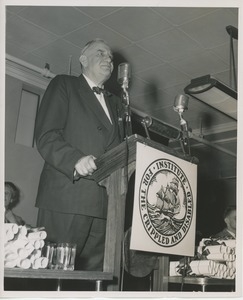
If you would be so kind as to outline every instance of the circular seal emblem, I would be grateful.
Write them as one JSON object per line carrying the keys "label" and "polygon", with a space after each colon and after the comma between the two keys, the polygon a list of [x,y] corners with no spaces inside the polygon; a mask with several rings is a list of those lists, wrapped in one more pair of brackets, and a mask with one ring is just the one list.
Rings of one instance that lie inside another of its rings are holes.
{"label": "circular seal emblem", "polygon": [[166,159],[159,159],[151,163],[145,171],[142,177],[139,190],[139,208],[142,222],[146,231],[152,240],[159,245],[165,247],[172,247],[179,243],[186,236],[191,224],[193,213],[193,203],[191,186],[185,174],[179,166],[173,161]]}

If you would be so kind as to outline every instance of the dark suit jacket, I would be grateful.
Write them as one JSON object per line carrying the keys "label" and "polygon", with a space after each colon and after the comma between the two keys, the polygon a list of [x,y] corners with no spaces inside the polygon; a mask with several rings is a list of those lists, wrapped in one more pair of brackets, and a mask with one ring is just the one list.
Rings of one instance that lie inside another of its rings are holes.
{"label": "dark suit jacket", "polygon": [[234,239],[233,235],[231,235],[231,234],[225,227],[223,230],[212,236],[215,238],[223,238],[230,239],[228,238],[233,239]]}
{"label": "dark suit jacket", "polygon": [[114,95],[105,98],[112,121],[112,126],[95,95],[82,75],[78,77],[63,75],[57,75],[50,83],[43,97],[37,117],[35,133],[37,148],[45,162],[40,179],[36,203],[36,207],[67,213],[81,214],[98,217],[106,218],[107,204],[107,196],[105,188],[101,187],[92,180],[81,178],[77,181],[73,181],[74,167],[76,163],[81,157],[92,154],[97,158],[110,149],[116,146],[121,142],[122,138],[119,133],[118,118],[122,111],[122,107],[120,99]]}

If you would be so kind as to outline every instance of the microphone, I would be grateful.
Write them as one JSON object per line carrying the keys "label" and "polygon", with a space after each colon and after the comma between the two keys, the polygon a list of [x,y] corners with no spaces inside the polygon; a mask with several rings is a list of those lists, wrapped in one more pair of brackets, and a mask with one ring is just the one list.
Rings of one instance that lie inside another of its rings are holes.
{"label": "microphone", "polygon": [[175,111],[179,113],[182,113],[189,108],[188,107],[189,96],[182,94],[180,94],[176,96],[174,102],[174,107],[173,105],[174,111]]}
{"label": "microphone", "polygon": [[117,79],[118,83],[122,85],[123,89],[129,88],[128,87],[128,85],[131,78],[131,65],[130,67],[129,63],[122,63],[118,65],[118,77]]}
{"label": "microphone", "polygon": [[190,150],[190,142],[189,137],[188,126],[187,122],[183,117],[183,112],[188,109],[189,96],[182,94],[180,94],[175,97],[173,109],[179,114],[181,130],[182,130],[181,141],[182,148],[184,153],[184,155],[187,151],[189,155],[191,155]]}
{"label": "microphone", "polygon": [[173,107],[174,111],[178,113],[180,118],[180,124],[182,127],[186,127],[187,126],[187,122],[183,119],[183,112],[188,109],[188,106],[189,96],[182,94],[180,94],[176,96],[174,101],[174,105]]}
{"label": "microphone", "polygon": [[128,89],[128,85],[131,78],[131,68],[129,64],[127,63],[122,63],[118,65],[118,76],[117,80],[119,84],[121,84],[123,91],[122,98],[125,105],[124,108],[125,108],[124,112],[125,116],[125,129],[126,137],[130,136],[132,133],[131,115],[130,104]]}

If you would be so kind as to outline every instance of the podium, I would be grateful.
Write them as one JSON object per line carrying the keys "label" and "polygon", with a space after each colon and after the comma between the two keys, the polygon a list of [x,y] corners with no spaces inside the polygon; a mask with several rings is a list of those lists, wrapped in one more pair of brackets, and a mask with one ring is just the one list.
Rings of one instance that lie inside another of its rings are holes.
{"label": "podium", "polygon": [[[139,142],[177,157],[188,161],[192,161],[193,157],[188,157],[168,147],[135,134],[129,137],[115,148],[109,151],[96,160],[97,169],[90,178],[94,179],[99,185],[106,187],[108,198],[107,227],[106,231],[105,252],[103,268],[103,272],[109,272],[113,273],[113,279],[108,286],[108,290],[113,291],[119,291],[120,287],[121,262],[122,254],[122,245],[124,232],[125,212],[125,205],[129,179],[135,170],[136,162],[136,143]],[[168,256],[161,256],[159,260],[159,270],[155,271],[154,276],[154,286],[156,290],[166,290],[168,286],[168,280],[163,281],[163,275],[168,276],[169,263]]]}
{"label": "podium", "polygon": [[[94,180],[100,185],[106,188],[108,196],[108,207],[106,232],[105,251],[103,267],[103,272],[87,271],[70,271],[42,269],[20,269],[16,268],[4,270],[4,277],[23,278],[57,279],[58,283],[57,291],[60,291],[60,280],[88,280],[96,282],[96,291],[102,290],[102,281],[108,282],[107,291],[120,291],[121,275],[122,243],[123,243],[125,216],[125,208],[129,179],[135,170],[136,164],[136,144],[139,142],[177,157],[195,163],[195,158],[189,157],[168,147],[148,139],[135,134],[129,137],[115,148],[111,149],[96,160],[97,169],[89,179]],[[154,272],[154,284],[153,291],[167,291],[168,287],[169,261],[168,256],[164,255],[159,258],[158,268]]]}

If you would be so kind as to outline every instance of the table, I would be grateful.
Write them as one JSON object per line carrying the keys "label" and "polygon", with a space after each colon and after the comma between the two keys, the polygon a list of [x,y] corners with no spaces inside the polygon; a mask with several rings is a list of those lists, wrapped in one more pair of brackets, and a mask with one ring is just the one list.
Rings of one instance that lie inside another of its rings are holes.
{"label": "table", "polygon": [[4,277],[9,278],[28,278],[33,279],[31,278],[42,279],[57,279],[58,281],[57,291],[61,290],[61,279],[70,280],[88,280],[96,282],[96,291],[102,291],[102,282],[105,280],[113,280],[113,274],[109,272],[87,271],[78,271],[62,270],[40,269],[30,269],[10,268],[4,268]]}
{"label": "table", "polygon": [[202,291],[204,292],[206,291],[206,287],[211,285],[224,286],[231,286],[233,290],[235,287],[235,280],[233,279],[223,279],[204,277],[192,277],[172,276],[168,276],[167,279],[169,283],[188,284],[196,285],[200,285],[202,287]]}

